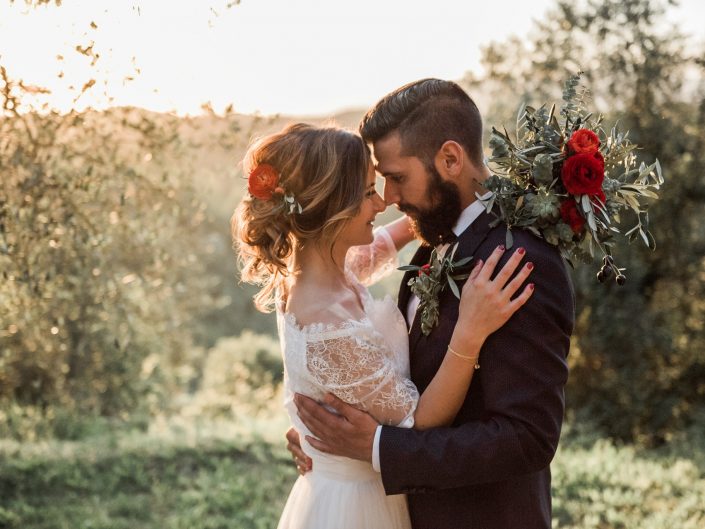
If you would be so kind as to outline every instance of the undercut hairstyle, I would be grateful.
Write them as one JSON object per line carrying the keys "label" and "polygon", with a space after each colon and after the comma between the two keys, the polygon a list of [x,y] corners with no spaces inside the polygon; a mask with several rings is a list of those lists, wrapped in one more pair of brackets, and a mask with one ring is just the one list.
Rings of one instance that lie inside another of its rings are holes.
{"label": "undercut hairstyle", "polygon": [[482,146],[482,121],[480,113],[474,102],[459,85],[451,81],[429,78],[413,82],[403,86],[383,97],[363,118],[359,127],[360,134],[366,143],[372,143],[383,138],[395,130],[400,134],[403,156],[416,156],[428,166],[432,165],[435,155],[445,142],[451,140],[461,145],[474,165],[479,166],[483,164],[484,156]]}

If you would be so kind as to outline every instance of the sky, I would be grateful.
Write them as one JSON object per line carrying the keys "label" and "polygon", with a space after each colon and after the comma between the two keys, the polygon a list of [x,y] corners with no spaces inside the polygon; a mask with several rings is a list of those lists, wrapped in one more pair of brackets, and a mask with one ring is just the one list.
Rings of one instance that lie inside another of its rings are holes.
{"label": "sky", "polygon": [[[219,113],[230,103],[237,113],[324,115],[351,108],[368,107],[387,92],[410,81],[425,77],[460,79],[466,71],[480,72],[479,60],[482,46],[513,34],[523,38],[553,4],[554,0],[494,0],[481,2],[465,0],[244,0],[228,9],[229,0],[63,0],[62,6],[27,7],[23,0],[0,0],[0,63],[14,80],[22,80],[25,85],[46,87],[52,92],[45,97],[58,109],[128,105],[183,114],[198,114],[206,101]],[[669,12],[669,20],[701,42],[705,41],[705,1],[684,0]],[[75,46],[89,47],[91,42],[98,59],[78,53]],[[77,99],[84,82],[95,77],[96,85]]]}

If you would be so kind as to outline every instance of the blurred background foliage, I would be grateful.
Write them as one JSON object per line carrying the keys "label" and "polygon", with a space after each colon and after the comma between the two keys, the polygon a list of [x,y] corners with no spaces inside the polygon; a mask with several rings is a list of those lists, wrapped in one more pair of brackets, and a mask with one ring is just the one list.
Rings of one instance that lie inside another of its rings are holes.
{"label": "blurred background foliage", "polygon": [[655,253],[638,244],[618,249],[621,261],[627,269],[628,283],[623,287],[600,288],[595,282],[592,267],[582,267],[573,275],[577,291],[577,324],[571,356],[571,374],[567,393],[570,409],[581,420],[590,420],[612,437],[658,444],[674,432],[688,426],[705,403],[705,250],[705,228],[702,221],[705,210],[705,91],[703,49],[664,22],[667,3],[648,0],[576,2],[561,1],[537,25],[529,40],[490,44],[484,51],[485,76],[466,78],[469,91],[492,89],[487,122],[513,124],[512,110],[522,101],[535,105],[560,100],[561,82],[573,72],[584,70],[584,84],[592,91],[594,108],[605,115],[608,130],[615,123],[641,147],[638,157],[648,164],[657,157],[667,172],[667,181],[650,214],[651,229],[658,243]]}
{"label": "blurred background foliage", "polygon": [[[63,114],[23,105],[28,87],[0,67],[0,453],[0,527],[53,527],[44,512],[70,525],[96,506],[77,503],[76,495],[92,495],[102,507],[93,527],[150,526],[207,526],[272,527],[294,475],[282,448],[281,395],[282,370],[274,316],[256,313],[251,301],[254,290],[238,283],[228,220],[245,187],[238,163],[252,137],[281,128],[290,118],[206,113],[198,117],[178,117],[131,108]],[[670,3],[654,0],[559,1],[527,38],[492,43],[483,50],[483,74],[469,74],[461,81],[483,110],[486,128],[504,125],[511,131],[518,105],[559,102],[562,81],[579,69],[608,125],[618,122],[643,149],[637,155],[646,162],[659,158],[667,181],[650,217],[657,250],[624,243],[618,250],[629,279],[624,287],[597,284],[592,266],[576,269],[577,325],[571,352],[566,439],[555,464],[556,515],[561,527],[700,527],[705,489],[702,420],[705,415],[705,157],[705,48],[666,24],[664,13]],[[354,128],[364,109],[335,116],[335,123]],[[399,275],[376,287],[375,294],[396,294]],[[63,495],[69,507],[59,512],[49,498]],[[636,482],[650,490],[647,500],[632,488]],[[97,486],[101,472],[115,479]],[[209,504],[205,518],[191,512]],[[181,516],[161,517],[174,508]],[[189,441],[172,440],[177,431]]]}

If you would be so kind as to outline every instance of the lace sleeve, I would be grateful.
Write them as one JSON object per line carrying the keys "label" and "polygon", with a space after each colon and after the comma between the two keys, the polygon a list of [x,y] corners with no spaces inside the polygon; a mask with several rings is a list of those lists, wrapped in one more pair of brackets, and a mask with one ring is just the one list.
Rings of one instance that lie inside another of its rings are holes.
{"label": "lace sleeve", "polygon": [[337,332],[326,332],[310,338],[307,343],[306,360],[307,367],[316,382],[323,390],[334,394],[343,400],[369,413],[381,424],[408,427],[413,427],[414,415],[419,399],[419,393],[414,384],[395,369],[392,353],[386,346],[381,338],[375,337],[373,333],[359,335],[351,333],[349,329],[343,329]]}
{"label": "lace sleeve", "polygon": [[364,285],[368,286],[378,281],[395,270],[398,265],[397,250],[390,234],[383,226],[375,230],[373,243],[367,245],[350,247],[346,256],[346,266],[358,279]]}

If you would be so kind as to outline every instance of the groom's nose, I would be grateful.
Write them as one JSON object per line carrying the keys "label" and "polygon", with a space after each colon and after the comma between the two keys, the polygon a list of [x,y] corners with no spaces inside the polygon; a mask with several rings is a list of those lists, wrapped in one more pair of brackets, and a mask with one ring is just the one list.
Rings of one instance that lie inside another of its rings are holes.
{"label": "groom's nose", "polygon": [[383,192],[383,197],[385,202],[387,206],[394,204],[398,204],[400,197],[399,193],[394,189],[394,186],[389,184],[390,183],[385,182]]}

